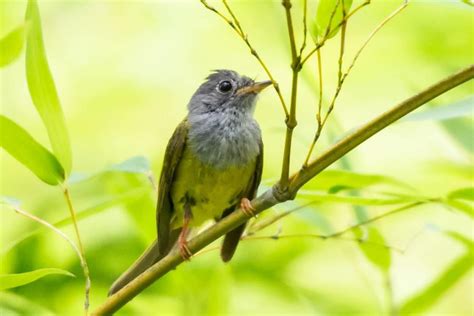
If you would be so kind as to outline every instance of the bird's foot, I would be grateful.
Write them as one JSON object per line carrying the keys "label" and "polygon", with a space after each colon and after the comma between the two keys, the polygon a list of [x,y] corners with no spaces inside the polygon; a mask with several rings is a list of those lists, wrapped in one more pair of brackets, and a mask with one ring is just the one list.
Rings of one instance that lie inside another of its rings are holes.
{"label": "bird's foot", "polygon": [[185,239],[181,239],[178,241],[179,251],[181,256],[184,261],[190,261],[193,254],[192,253],[188,247],[187,242]]}
{"label": "bird's foot", "polygon": [[245,198],[242,198],[240,204],[240,208],[242,209],[243,213],[249,217],[256,217],[255,211],[256,211],[254,207],[252,205],[249,199]]}

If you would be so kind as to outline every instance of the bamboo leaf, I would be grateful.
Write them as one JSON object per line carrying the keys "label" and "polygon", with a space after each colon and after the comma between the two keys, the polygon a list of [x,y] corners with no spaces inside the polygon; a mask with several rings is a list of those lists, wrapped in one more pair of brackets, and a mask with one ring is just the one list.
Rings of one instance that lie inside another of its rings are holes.
{"label": "bamboo leaf", "polygon": [[354,231],[355,235],[362,241],[370,241],[373,243],[359,243],[359,246],[367,259],[371,262],[383,272],[388,273],[390,268],[391,262],[391,254],[389,249],[385,249],[376,245],[385,245],[386,241],[382,235],[375,227],[369,226],[370,227],[359,228]]}
{"label": "bamboo leaf", "polygon": [[465,117],[471,117],[474,111],[474,95],[462,100],[452,103],[452,104],[434,107],[430,109],[408,115],[403,121],[415,121],[432,120],[441,121],[448,120],[456,118]]}
{"label": "bamboo leaf", "polygon": [[21,53],[24,45],[24,41],[25,25],[20,25],[9,33],[4,37],[0,41],[0,67],[4,67],[8,65],[17,59]]}
{"label": "bamboo leaf", "polygon": [[26,70],[28,86],[32,100],[46,127],[53,151],[64,169],[66,176],[70,174],[72,163],[71,150],[63,112],[60,103],[55,85],[48,63],[43,41],[39,9],[36,0],[29,0],[26,13],[26,20],[29,25],[29,29],[27,33],[26,48]]}
{"label": "bamboo leaf", "polygon": [[59,275],[64,275],[72,277],[76,277],[71,273],[62,269],[52,268],[43,268],[45,269],[40,269],[28,272],[15,274],[6,274],[0,275],[0,290],[4,290],[21,286],[31,283],[35,281],[48,275],[56,274]]}
{"label": "bamboo leaf", "polygon": [[474,7],[474,2],[471,0],[461,0],[462,2],[472,7]]}
{"label": "bamboo leaf", "polygon": [[464,213],[472,218],[474,218],[474,207],[469,204],[459,200],[452,199],[448,199],[444,201],[445,204],[454,208]]}
{"label": "bamboo leaf", "polygon": [[44,182],[51,185],[56,185],[64,181],[64,171],[56,157],[40,144],[34,140],[28,132],[14,122],[2,115],[0,115],[0,146],[6,150],[10,155],[29,169],[39,178]]}
{"label": "bamboo leaf", "polygon": [[0,298],[0,315],[4,316],[39,315],[45,316],[48,315],[55,315],[52,311],[26,298],[11,292],[5,292],[7,291],[1,293]]}
{"label": "bamboo leaf", "polygon": [[150,163],[145,157],[141,156],[136,156],[119,163],[111,166],[104,171],[117,171],[121,172],[145,174],[149,172],[150,172],[151,168]]}
{"label": "bamboo leaf", "polygon": [[451,238],[459,242],[472,251],[474,250],[474,242],[463,235],[457,232],[453,231],[448,231],[444,233]]}
{"label": "bamboo leaf", "polygon": [[[121,195],[102,200],[89,207],[80,210],[77,214],[77,220],[80,221],[107,210],[120,205],[126,205],[142,198],[149,192],[142,189],[144,188],[137,188]],[[12,241],[4,242],[0,251],[0,255],[3,255],[7,253],[16,246],[25,240],[40,233],[47,231],[44,226],[39,228],[26,232]],[[60,228],[71,224],[72,220],[70,216],[66,217],[53,223],[52,223],[55,227]],[[10,205],[14,208],[16,205],[10,202],[11,198],[0,197],[0,203],[4,203]]]}
{"label": "bamboo leaf", "polygon": [[448,194],[448,198],[451,199],[461,199],[465,200],[474,201],[474,187],[467,187],[469,188],[464,188],[456,190]]}
{"label": "bamboo leaf", "polygon": [[397,179],[383,175],[358,173],[346,170],[325,170],[312,180],[305,185],[305,188],[320,190],[326,190],[331,193],[336,193],[340,191],[351,189],[361,189],[377,185],[384,185],[397,187],[407,189],[411,189],[410,186]]}
{"label": "bamboo leaf", "polygon": [[445,271],[428,286],[402,305],[400,312],[405,315],[411,315],[415,313],[422,313],[434,305],[435,305],[439,298],[451,288],[458,281],[472,269],[473,255],[472,247],[466,254],[458,259]]}
{"label": "bamboo leaf", "polygon": [[307,198],[318,201],[322,202],[339,203],[346,203],[356,205],[391,205],[418,201],[418,199],[413,197],[407,197],[385,198],[376,198],[335,194],[329,194],[316,191],[308,190],[300,190],[298,193],[300,197]]}
{"label": "bamboo leaf", "polygon": [[[316,18],[314,22],[311,27],[311,33],[316,42],[317,42],[323,39],[326,33],[328,28],[333,31],[328,33],[328,38],[334,37],[338,32],[340,28],[339,24],[343,21],[343,7],[347,15],[352,5],[353,0],[319,0],[317,8]],[[331,22],[331,17],[334,11],[336,10],[333,17]]]}

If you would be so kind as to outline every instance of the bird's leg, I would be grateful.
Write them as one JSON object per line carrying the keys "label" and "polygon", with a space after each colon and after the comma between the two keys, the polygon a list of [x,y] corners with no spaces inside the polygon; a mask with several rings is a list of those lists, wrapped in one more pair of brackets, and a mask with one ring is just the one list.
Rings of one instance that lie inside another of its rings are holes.
{"label": "bird's leg", "polygon": [[240,207],[244,213],[246,215],[249,217],[256,217],[255,211],[256,211],[255,209],[248,198],[242,198],[240,202]]}
{"label": "bird's leg", "polygon": [[178,244],[180,253],[182,257],[185,261],[190,261],[191,256],[192,258],[192,253],[189,249],[187,245],[187,240],[186,240],[189,230],[189,223],[192,218],[191,208],[188,202],[187,204],[187,201],[184,205],[184,215],[183,226],[180,234],[178,240]]}

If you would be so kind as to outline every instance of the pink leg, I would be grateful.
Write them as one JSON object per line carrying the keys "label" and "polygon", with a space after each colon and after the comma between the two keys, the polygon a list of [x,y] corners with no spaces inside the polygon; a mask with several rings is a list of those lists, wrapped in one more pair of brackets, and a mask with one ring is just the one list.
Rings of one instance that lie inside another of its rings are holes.
{"label": "pink leg", "polygon": [[188,204],[185,204],[184,209],[184,217],[183,226],[180,234],[178,240],[178,244],[180,253],[184,261],[190,261],[192,254],[187,245],[187,240],[186,240],[189,230],[189,223],[192,218],[192,214],[190,208]]}
{"label": "pink leg", "polygon": [[240,207],[244,213],[245,214],[249,217],[255,217],[256,215],[255,213],[255,209],[248,198],[242,198],[240,203]]}

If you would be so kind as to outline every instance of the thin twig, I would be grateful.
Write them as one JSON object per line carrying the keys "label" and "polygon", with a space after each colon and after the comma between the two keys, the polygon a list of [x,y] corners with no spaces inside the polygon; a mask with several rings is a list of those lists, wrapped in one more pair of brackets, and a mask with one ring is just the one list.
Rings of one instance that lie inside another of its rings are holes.
{"label": "thin twig", "polygon": [[[406,0],[402,5],[393,12],[386,18],[371,32],[369,36],[357,52],[354,57],[350,65],[344,74],[342,71],[342,66],[345,42],[345,36],[347,19],[343,17],[343,21],[341,27],[341,42],[339,58],[338,65],[338,83],[334,94],[330,102],[326,113],[321,123],[319,120],[318,123],[313,141],[308,152],[306,159],[302,167],[306,167],[314,149],[315,145],[319,139],[319,138],[328,118],[333,111],[335,104],[340,93],[344,83],[347,77],[354,66],[357,60],[366,46],[379,30],[389,21],[393,18],[399,13],[407,6],[408,2]],[[345,10],[343,6],[343,14],[345,14]]]}
{"label": "thin twig", "polygon": [[343,25],[342,23],[341,27],[340,48],[338,63],[338,84],[341,82],[342,78],[343,57],[344,56],[345,46],[346,31],[347,25],[348,20],[346,20],[346,14],[347,16],[344,0],[342,0]]}
{"label": "thin twig", "polygon": [[209,5],[206,0],[199,0],[206,8],[215,13],[229,24],[229,25],[239,36],[245,43],[250,50],[251,54],[255,57],[273,84],[273,86],[278,96],[284,112],[287,119],[289,114],[286,104],[280,90],[278,82],[275,79],[266,64],[251,44],[247,36],[244,32],[238,20],[226,2],[224,3],[231,16],[235,18],[234,22],[229,19],[215,8]]}
{"label": "thin twig", "polygon": [[302,45],[299,52],[299,55],[301,59],[301,57],[306,46],[307,36],[307,0],[303,0],[303,40]]}
{"label": "thin twig", "polygon": [[319,201],[316,200],[309,202],[284,212],[282,212],[272,217],[256,222],[246,234],[248,236],[253,235],[257,232],[260,231],[276,222],[289,215],[295,212],[305,208],[309,206],[321,202]]}
{"label": "thin twig", "polygon": [[89,297],[91,285],[89,269],[85,255],[85,253],[78,226],[76,213],[74,209],[70,193],[68,188],[64,187],[63,191],[71,217],[78,245],[82,260],[81,259],[81,264],[86,281],[85,290],[85,294],[86,298],[84,304],[85,315],[88,315],[89,303]]}
{"label": "thin twig", "polygon": [[[347,14],[347,15],[344,19],[328,32],[326,33],[328,34],[332,33],[332,32],[340,27],[356,13],[361,9],[366,6],[370,4],[371,0],[366,0],[366,1]],[[306,57],[302,58],[301,64],[304,65],[308,59],[322,47],[327,39],[325,35],[322,41],[315,46],[306,56]],[[330,21],[329,26],[331,23]]]}
{"label": "thin twig", "polygon": [[352,61],[352,62],[346,72],[343,76],[341,80],[343,82],[351,71],[362,52],[371,40],[383,26],[397,15],[405,8],[406,8],[408,4],[408,0],[404,0],[404,3],[393,12],[380,23],[371,33],[368,37],[355,55]]}
{"label": "thin twig", "polygon": [[[85,259],[78,248],[72,240],[64,233],[53,225],[46,221],[34,215],[15,206],[10,207],[17,213],[38,223],[52,230],[61,237],[67,242],[68,242],[78,257],[81,263],[81,267],[87,266]],[[86,281],[85,290],[85,300],[84,304],[85,308],[85,314],[88,315],[89,297],[90,281],[90,277],[87,273],[83,273]]]}
{"label": "thin twig", "polygon": [[281,174],[279,184],[279,188],[282,192],[286,191],[289,181],[289,177],[293,131],[297,124],[296,117],[296,105],[297,97],[298,79],[299,71],[301,70],[300,63],[300,56],[297,54],[295,37],[292,19],[291,10],[292,5],[290,0],[283,0],[282,4],[285,10],[286,19],[291,51],[292,61],[291,65],[292,71],[292,85],[291,90],[290,113],[287,121],[286,122],[287,129],[286,130],[285,141]]}

